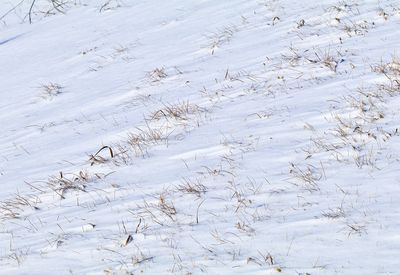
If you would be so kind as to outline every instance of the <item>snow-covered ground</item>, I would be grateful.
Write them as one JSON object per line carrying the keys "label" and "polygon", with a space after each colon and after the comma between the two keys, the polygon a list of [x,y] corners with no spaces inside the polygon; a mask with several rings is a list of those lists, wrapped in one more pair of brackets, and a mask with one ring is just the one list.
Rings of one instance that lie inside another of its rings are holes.
{"label": "snow-covered ground", "polygon": [[30,25],[28,12],[32,1],[0,0],[0,219],[0,274],[243,274],[400,274],[400,52],[400,6],[397,0],[373,1],[297,1],[293,0],[167,1],[93,0],[67,1],[56,9],[46,0],[37,0],[32,10]]}

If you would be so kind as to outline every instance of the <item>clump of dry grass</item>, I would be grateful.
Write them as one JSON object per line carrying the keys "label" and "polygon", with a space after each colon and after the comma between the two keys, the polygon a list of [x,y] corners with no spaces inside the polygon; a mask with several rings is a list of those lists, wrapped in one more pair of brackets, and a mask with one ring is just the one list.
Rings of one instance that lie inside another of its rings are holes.
{"label": "clump of dry grass", "polygon": [[169,222],[176,222],[177,209],[175,207],[166,190],[163,191],[153,197],[151,203],[144,199],[143,205],[138,205],[137,213],[140,217],[144,219],[148,218],[152,220],[153,222],[162,226],[166,225]]}
{"label": "clump of dry grass", "polygon": [[209,40],[209,48],[211,49],[211,53],[214,54],[215,50],[220,47],[224,44],[228,43],[232,38],[234,34],[238,31],[237,27],[235,25],[231,25],[222,28],[206,36]]}
{"label": "clump of dry grass", "polygon": [[189,123],[189,121],[193,120],[193,116],[198,116],[206,111],[205,109],[195,104],[193,104],[188,101],[184,101],[174,104],[164,104],[162,108],[152,113],[148,118],[150,121],[155,120],[159,120],[164,119],[168,122],[176,123],[180,124],[182,123],[185,125]]}
{"label": "clump of dry grass", "polygon": [[309,62],[314,63],[322,64],[323,66],[328,68],[334,72],[338,71],[337,70],[338,65],[341,61],[340,55],[342,54],[338,51],[337,51],[336,55],[332,54],[330,50],[331,49],[327,49],[323,51],[319,50],[314,52],[316,59],[310,58],[306,58]]}
{"label": "clump of dry grass", "polygon": [[[53,176],[49,177],[46,183],[47,187],[52,190],[60,196],[60,198],[65,199],[65,193],[71,190],[75,190],[83,192],[86,192],[86,187],[89,182],[93,180],[93,177],[89,175],[89,173],[85,171],[81,171],[76,174],[65,174],[60,172],[58,176]],[[100,175],[96,174],[97,178],[101,178]]]}
{"label": "clump of dry grass", "polygon": [[379,90],[388,94],[391,96],[398,94],[400,91],[400,58],[394,55],[390,61],[386,63],[382,62],[378,65],[372,66],[372,71],[376,72],[377,73],[382,74],[388,79],[389,83],[387,85],[386,83],[378,85]]}
{"label": "clump of dry grass", "polygon": [[[252,263],[259,264],[257,265],[264,266],[264,265],[271,266],[276,265],[276,263],[274,258],[269,252],[265,253],[260,253],[262,252],[258,251],[258,256],[248,257],[247,260],[247,264]],[[276,267],[275,269],[277,272],[281,272],[281,268],[280,267]]]}
{"label": "clump of dry grass", "polygon": [[350,21],[349,23],[345,24],[344,25],[343,29],[349,37],[351,37],[355,35],[359,36],[367,34],[370,27],[370,25],[368,21],[364,20],[358,22],[354,22]]}
{"label": "clump of dry grass", "polygon": [[199,126],[204,114],[208,111],[207,109],[199,106],[188,101],[180,101],[176,103],[163,103],[162,107],[148,116],[147,121],[153,122],[159,122],[155,124],[160,124],[160,121],[165,120],[166,123],[163,125],[168,125],[174,128],[181,126],[186,126],[189,124],[191,124]]}
{"label": "clump of dry grass", "polygon": [[159,67],[161,68],[156,68],[147,74],[152,82],[158,82],[167,77],[168,75],[164,67]]}
{"label": "clump of dry grass", "polygon": [[312,165],[308,164],[305,168],[301,168],[297,165],[293,163],[290,163],[290,168],[289,172],[293,177],[301,182],[303,187],[307,190],[311,192],[314,191],[319,191],[320,189],[318,182],[323,178],[323,174],[320,170],[320,169]]}
{"label": "clump of dry grass", "polygon": [[197,196],[197,197],[201,197],[203,195],[202,194],[206,193],[207,189],[207,187],[203,184],[201,179],[199,178],[191,179],[187,178],[183,178],[182,181],[182,183],[177,186],[176,187],[177,191],[187,194],[193,194]]}
{"label": "clump of dry grass", "polygon": [[35,196],[23,196],[19,194],[16,194],[14,198],[6,200],[2,202],[0,202],[0,218],[19,218],[21,214],[27,206],[28,207],[32,209],[37,210],[38,210],[37,204],[40,202],[39,198]]}
{"label": "clump of dry grass", "polygon": [[330,209],[326,210],[328,211],[323,211],[322,214],[322,216],[330,219],[337,219],[346,217],[346,214],[343,208],[343,206],[341,206],[336,208]]}
{"label": "clump of dry grass", "polygon": [[63,89],[65,88],[61,86],[62,85],[55,83],[51,82],[47,84],[43,84],[39,87],[42,91],[41,95],[39,96],[42,97],[44,99],[52,99],[57,96],[61,94]]}
{"label": "clump of dry grass", "polygon": [[378,12],[378,15],[382,17],[385,21],[388,20],[389,16],[389,15],[384,9],[380,8],[379,7],[377,14]]}
{"label": "clump of dry grass", "polygon": [[106,149],[108,150],[111,158],[114,158],[114,154],[113,149],[109,146],[103,146],[94,154],[89,155],[89,161],[92,167],[95,164],[100,164],[105,163],[109,160],[103,156],[100,155],[101,152]]}
{"label": "clump of dry grass", "polygon": [[154,127],[147,123],[146,122],[146,126],[141,128],[136,128],[137,130],[136,132],[132,132],[128,134],[128,138],[127,143],[133,151],[136,156],[145,156],[147,153],[147,148],[152,145],[156,145],[162,143],[167,143],[169,135],[173,132],[169,131],[167,127],[159,126],[161,127]]}

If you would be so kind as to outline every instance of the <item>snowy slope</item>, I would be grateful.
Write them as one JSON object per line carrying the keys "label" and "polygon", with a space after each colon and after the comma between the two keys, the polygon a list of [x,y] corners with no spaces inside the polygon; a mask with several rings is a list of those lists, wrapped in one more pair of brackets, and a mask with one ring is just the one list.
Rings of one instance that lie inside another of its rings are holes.
{"label": "snowy slope", "polygon": [[[185,274],[399,274],[400,224],[399,136],[400,76],[400,7],[398,1],[304,1],[282,0],[256,1],[241,0],[221,1],[109,1],[71,1],[62,10],[64,14],[55,11],[47,1],[41,0],[33,9],[31,25],[26,16],[31,3],[24,2],[2,19],[0,34],[0,182],[2,191],[0,197],[0,274],[166,274],[170,273]],[[0,0],[0,16],[18,4]]]}

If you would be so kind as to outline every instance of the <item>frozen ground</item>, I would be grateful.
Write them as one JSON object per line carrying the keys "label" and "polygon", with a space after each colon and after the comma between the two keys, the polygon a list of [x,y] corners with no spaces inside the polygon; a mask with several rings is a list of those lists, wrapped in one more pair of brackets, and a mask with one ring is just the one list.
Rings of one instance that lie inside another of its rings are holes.
{"label": "frozen ground", "polygon": [[31,1],[12,1],[0,0],[0,188],[0,273],[5,274],[243,274],[400,274],[400,111],[400,58],[400,7],[398,1],[296,1],[292,0],[170,1],[70,1],[56,10],[45,0],[38,0],[32,9],[31,25],[27,15]]}

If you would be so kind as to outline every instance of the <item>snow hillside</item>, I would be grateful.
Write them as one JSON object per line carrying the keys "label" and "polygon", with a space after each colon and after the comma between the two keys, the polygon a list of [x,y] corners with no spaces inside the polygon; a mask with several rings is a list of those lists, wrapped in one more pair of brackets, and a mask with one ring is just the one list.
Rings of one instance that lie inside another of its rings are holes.
{"label": "snow hillside", "polygon": [[400,124],[400,4],[396,0],[376,1],[309,1],[280,0],[182,1],[54,0],[16,1],[0,0],[0,220],[0,274],[362,274],[400,274]]}

